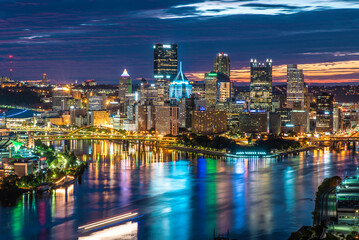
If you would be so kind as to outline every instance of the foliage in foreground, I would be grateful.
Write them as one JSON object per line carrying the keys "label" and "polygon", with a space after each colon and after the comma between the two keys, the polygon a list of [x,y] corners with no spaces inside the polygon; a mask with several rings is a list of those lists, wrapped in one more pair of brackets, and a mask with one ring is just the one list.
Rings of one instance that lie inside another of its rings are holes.
{"label": "foliage in foreground", "polygon": [[200,147],[218,149],[220,150],[225,149],[232,152],[241,151],[264,151],[269,152],[273,150],[277,150],[281,151],[299,148],[301,146],[298,141],[282,139],[283,138],[273,138],[266,140],[257,140],[254,146],[241,146],[237,144],[234,140],[224,137],[218,136],[208,136],[193,134],[184,134],[178,137],[178,143],[182,145],[192,147]]}
{"label": "foliage in foreground", "polygon": [[299,148],[301,146],[299,142],[294,140],[288,140],[281,138],[271,138],[273,139],[263,140],[257,140],[255,144],[257,146],[268,152],[273,150],[277,150],[281,151],[295,149]]}
{"label": "foliage in foreground", "polygon": [[34,190],[42,184],[47,184],[50,186],[55,184],[55,182],[67,175],[74,176],[76,177],[81,175],[88,166],[87,162],[80,162],[73,152],[60,152],[55,150],[53,146],[48,146],[37,140],[35,143],[35,153],[40,156],[45,157],[49,168],[41,170],[20,178],[16,175],[12,175],[2,178],[0,182],[0,201],[6,205],[10,205],[16,201],[25,190]]}
{"label": "foliage in foreground", "polygon": [[317,240],[321,239],[328,240],[340,240],[344,239],[347,240],[351,240],[358,239],[359,234],[357,233],[359,232],[352,232],[346,236],[343,235],[345,234],[340,234],[341,236],[336,235],[332,233],[325,233],[324,237],[322,239],[321,236],[323,231],[326,231],[326,228],[322,225],[318,225],[313,227],[311,226],[304,226],[296,232],[291,233],[291,236],[287,239],[290,240]]}

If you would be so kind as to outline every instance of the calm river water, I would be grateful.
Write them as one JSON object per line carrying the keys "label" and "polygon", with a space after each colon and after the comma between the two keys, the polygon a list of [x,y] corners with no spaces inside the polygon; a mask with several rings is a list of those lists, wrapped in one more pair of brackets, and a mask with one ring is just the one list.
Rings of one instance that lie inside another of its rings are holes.
{"label": "calm river water", "polygon": [[[66,189],[60,189],[50,194],[39,197],[25,196],[13,207],[0,207],[0,239],[100,239],[110,235],[115,239],[213,239],[213,231],[224,234],[228,230],[231,238],[244,239],[287,239],[292,231],[296,231],[303,225],[311,225],[315,191],[324,178],[336,175],[342,176],[356,174],[359,157],[345,151],[339,153],[327,151],[315,151],[279,161],[272,159],[211,159],[192,154],[159,148],[141,147],[137,145],[125,145],[103,141],[73,141],[68,144],[82,160],[89,160],[89,167],[83,175],[81,184],[77,183]],[[142,217],[135,221],[122,225],[115,226],[96,232],[89,236],[79,236],[77,228],[89,222],[119,214],[135,208]],[[55,147],[62,148],[64,142],[58,142]]]}

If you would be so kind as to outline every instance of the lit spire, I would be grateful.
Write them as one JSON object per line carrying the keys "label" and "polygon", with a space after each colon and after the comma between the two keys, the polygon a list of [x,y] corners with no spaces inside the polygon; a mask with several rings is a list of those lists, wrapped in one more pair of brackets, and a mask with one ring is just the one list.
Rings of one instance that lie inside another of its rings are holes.
{"label": "lit spire", "polygon": [[180,61],[179,70],[178,74],[177,75],[174,79],[174,81],[184,81],[188,82],[188,80],[184,74],[183,75],[182,68],[182,61]]}
{"label": "lit spire", "polygon": [[122,77],[129,77],[130,76],[125,68],[121,76]]}

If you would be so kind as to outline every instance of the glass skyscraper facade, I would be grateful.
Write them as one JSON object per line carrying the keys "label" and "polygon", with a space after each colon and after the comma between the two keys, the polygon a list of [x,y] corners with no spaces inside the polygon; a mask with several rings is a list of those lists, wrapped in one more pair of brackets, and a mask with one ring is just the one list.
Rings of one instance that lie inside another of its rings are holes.
{"label": "glass skyscraper facade", "polygon": [[220,72],[230,77],[230,60],[228,54],[224,53],[218,53],[215,58],[214,65],[214,71],[216,72]]}
{"label": "glass skyscraper facade", "polygon": [[316,111],[316,132],[332,132],[333,130],[333,103],[334,101],[333,96],[327,93],[322,93],[321,95],[317,96],[316,103],[317,104]]}
{"label": "glass skyscraper facade", "polygon": [[267,59],[265,63],[259,63],[256,59],[252,59],[250,63],[250,75],[251,73],[250,80],[250,109],[252,112],[259,111],[259,112],[264,111],[271,111],[272,107],[272,59]]}
{"label": "glass skyscraper facade", "polygon": [[305,86],[303,70],[297,68],[297,64],[288,64],[287,67],[287,104],[288,108],[291,108],[297,110],[303,110],[304,108],[305,96]]}
{"label": "glass skyscraper facade", "polygon": [[158,93],[158,97],[157,102],[159,105],[163,105],[164,101],[168,100],[169,96],[169,83],[176,77],[177,73],[178,65],[177,48],[177,44],[166,44],[158,43],[153,46],[154,50],[154,81],[156,85]]}
{"label": "glass skyscraper facade", "polygon": [[177,73],[178,66],[177,51],[177,44],[158,44],[160,43],[153,45],[154,49],[154,79],[156,83],[159,82],[163,82],[167,83],[171,81],[176,77]]}
{"label": "glass skyscraper facade", "polygon": [[180,70],[177,75],[174,79],[169,86],[169,98],[172,99],[176,99],[177,101],[184,98],[189,98],[192,93],[192,86],[189,81],[185,76],[182,71],[182,64],[180,64]]}
{"label": "glass skyscraper facade", "polygon": [[230,81],[228,76],[220,72],[217,72],[213,71],[205,74],[205,97],[208,108],[215,105],[217,101],[222,102],[226,102],[230,97],[231,99],[231,92],[232,85]]}

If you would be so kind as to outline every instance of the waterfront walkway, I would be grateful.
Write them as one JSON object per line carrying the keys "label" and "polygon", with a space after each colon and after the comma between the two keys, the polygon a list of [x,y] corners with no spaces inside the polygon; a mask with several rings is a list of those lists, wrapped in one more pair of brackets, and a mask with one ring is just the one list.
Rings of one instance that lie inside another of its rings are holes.
{"label": "waterfront walkway", "polygon": [[176,150],[189,152],[200,153],[207,155],[220,156],[218,157],[226,156],[227,154],[227,152],[225,150],[221,151],[217,150],[213,150],[197,148],[192,147],[180,146],[166,145],[168,146],[162,146],[169,149],[174,149]]}
{"label": "waterfront walkway", "polygon": [[311,150],[315,150],[319,148],[315,146],[305,147],[300,148],[291,150],[277,152],[272,154],[268,154],[263,152],[259,152],[258,154],[253,154],[253,151],[249,154],[244,153],[240,155],[238,154],[234,154],[228,153],[224,150],[212,150],[200,148],[183,146],[167,145],[162,146],[169,149],[175,149],[175,150],[191,152],[197,153],[201,153],[207,155],[219,156],[222,157],[222,156],[235,158],[252,157],[276,158],[281,157],[290,156],[298,154],[301,152],[307,152]]}

